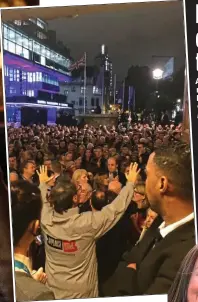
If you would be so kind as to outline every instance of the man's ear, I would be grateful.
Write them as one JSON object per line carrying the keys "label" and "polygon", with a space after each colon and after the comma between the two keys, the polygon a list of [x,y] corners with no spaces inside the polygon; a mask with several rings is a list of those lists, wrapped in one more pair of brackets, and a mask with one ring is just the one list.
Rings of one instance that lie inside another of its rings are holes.
{"label": "man's ear", "polygon": [[78,199],[77,194],[73,196],[73,203],[76,205],[78,203]]}
{"label": "man's ear", "polygon": [[161,176],[159,182],[159,189],[161,194],[165,194],[166,190],[167,192],[168,186],[168,181],[167,177],[163,176]]}

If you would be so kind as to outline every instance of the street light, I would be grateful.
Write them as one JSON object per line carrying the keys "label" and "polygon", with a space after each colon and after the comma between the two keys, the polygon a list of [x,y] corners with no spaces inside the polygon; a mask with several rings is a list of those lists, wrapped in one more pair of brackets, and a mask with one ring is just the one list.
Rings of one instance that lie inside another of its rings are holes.
{"label": "street light", "polygon": [[158,82],[161,78],[162,79],[163,74],[163,70],[159,68],[157,68],[153,70],[153,79],[157,80],[156,81],[156,91],[158,91]]}
{"label": "street light", "polygon": [[157,80],[163,79],[162,78],[163,74],[163,70],[158,68],[157,68],[153,70],[153,78]]}

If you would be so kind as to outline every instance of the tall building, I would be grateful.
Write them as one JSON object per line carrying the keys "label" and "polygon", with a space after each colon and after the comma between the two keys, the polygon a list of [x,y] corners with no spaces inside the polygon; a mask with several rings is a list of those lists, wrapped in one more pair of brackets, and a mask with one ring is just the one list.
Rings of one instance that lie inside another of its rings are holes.
{"label": "tall building", "polygon": [[103,44],[102,46],[101,44],[101,49],[100,53],[95,59],[95,63],[103,77],[102,85],[103,95],[103,101],[105,109],[105,112],[107,112],[109,107],[109,105],[113,103],[113,69],[112,62],[109,57],[108,53],[108,49],[107,46]]}
{"label": "tall building", "polygon": [[7,116],[8,122],[20,122],[25,120],[33,123],[39,121],[45,123],[55,123],[57,114],[61,110],[73,114],[73,106],[68,102],[67,95],[61,94],[60,87],[61,83],[68,83],[72,81],[71,74],[68,69],[72,63],[72,59],[69,50],[61,42],[57,42],[55,32],[48,30],[47,23],[39,19],[31,19],[24,21],[18,20],[3,24],[4,67],[5,85],[7,108]]}

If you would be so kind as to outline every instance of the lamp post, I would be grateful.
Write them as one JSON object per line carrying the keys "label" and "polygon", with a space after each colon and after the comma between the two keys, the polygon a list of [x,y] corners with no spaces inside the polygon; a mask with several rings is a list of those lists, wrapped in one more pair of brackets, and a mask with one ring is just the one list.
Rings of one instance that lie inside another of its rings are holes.
{"label": "lamp post", "polygon": [[159,68],[155,68],[157,69],[154,69],[152,73],[153,73],[153,79],[156,80],[156,90],[158,90],[158,82],[161,78],[162,80],[163,74],[163,70]]}

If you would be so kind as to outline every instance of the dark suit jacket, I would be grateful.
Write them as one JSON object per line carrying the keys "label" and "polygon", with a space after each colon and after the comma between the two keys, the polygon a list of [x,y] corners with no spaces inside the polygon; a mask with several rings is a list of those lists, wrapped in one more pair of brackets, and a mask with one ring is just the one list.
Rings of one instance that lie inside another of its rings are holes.
{"label": "dark suit jacket", "polygon": [[50,300],[54,300],[54,294],[43,284],[35,280],[30,276],[29,277],[26,273],[20,272],[15,272],[16,290],[16,300],[19,301],[37,301]]}
{"label": "dark suit jacket", "polygon": [[[170,287],[180,266],[182,261],[188,252],[195,244],[195,237],[194,220],[179,227],[170,233],[152,248],[153,244],[154,234],[161,223],[159,216],[153,223],[150,229],[148,230],[140,243],[136,246],[126,255],[125,255],[123,260],[119,265],[116,272],[103,291],[104,296],[121,296],[138,295],[167,294]],[[137,267],[137,270],[127,268],[127,264],[136,263]]]}

